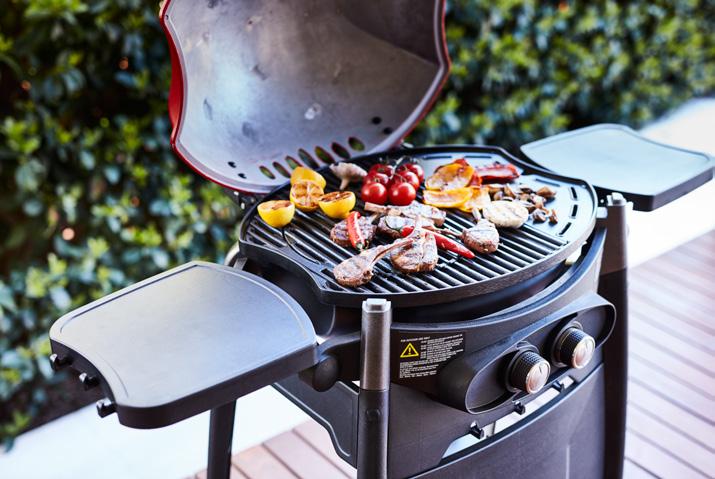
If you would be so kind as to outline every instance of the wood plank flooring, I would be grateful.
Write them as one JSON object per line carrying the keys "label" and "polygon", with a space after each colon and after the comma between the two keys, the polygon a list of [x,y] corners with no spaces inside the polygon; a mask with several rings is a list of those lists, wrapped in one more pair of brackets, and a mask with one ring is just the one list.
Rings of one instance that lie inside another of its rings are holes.
{"label": "wood plank flooring", "polygon": [[[630,329],[629,340],[630,350],[625,479],[715,479],[715,230],[691,242],[631,270],[630,275]],[[231,479],[333,479],[356,478],[356,471],[336,455],[326,431],[315,422],[309,421],[260,445],[233,455]],[[196,479],[206,479],[203,471],[195,475]]]}

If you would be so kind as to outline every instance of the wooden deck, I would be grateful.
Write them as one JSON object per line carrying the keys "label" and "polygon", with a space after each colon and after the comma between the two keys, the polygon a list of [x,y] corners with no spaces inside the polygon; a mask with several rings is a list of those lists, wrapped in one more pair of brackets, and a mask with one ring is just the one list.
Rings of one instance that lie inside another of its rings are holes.
{"label": "wooden deck", "polygon": [[[625,479],[694,479],[715,478],[715,231],[631,270],[630,283],[630,358]],[[317,423],[310,421],[259,445],[233,455],[231,479],[323,479],[356,477],[356,471],[336,456],[327,433]],[[206,471],[196,474],[196,479],[205,479]]]}

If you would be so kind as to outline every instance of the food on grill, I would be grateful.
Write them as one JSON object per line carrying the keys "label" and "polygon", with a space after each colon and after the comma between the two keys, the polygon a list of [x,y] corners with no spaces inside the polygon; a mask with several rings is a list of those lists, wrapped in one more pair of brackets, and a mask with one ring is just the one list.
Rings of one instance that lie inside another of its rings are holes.
{"label": "food on grill", "polygon": [[476,226],[463,230],[461,237],[462,242],[471,249],[478,252],[488,254],[497,250],[499,242],[499,235],[495,225],[491,222],[485,219],[480,219],[478,209],[472,211],[478,222]]}
{"label": "food on grill", "polygon": [[424,172],[421,166],[417,164],[409,162],[409,158],[410,157],[403,157],[400,161],[408,160],[407,162],[401,162],[395,171],[398,173],[404,171],[410,171],[416,174],[418,179],[420,185],[424,180]]}
{"label": "food on grill", "polygon": [[443,225],[446,218],[446,212],[434,207],[422,204],[417,201],[413,201],[410,205],[404,206],[383,206],[372,203],[365,203],[365,210],[375,212],[386,214],[390,216],[401,216],[415,219],[419,215],[432,221],[437,226]]}
{"label": "food on grill", "polygon": [[[333,242],[339,246],[347,248],[352,246],[349,236],[347,224],[347,220],[343,220],[335,224],[330,233],[330,237]],[[362,217],[358,219],[358,223],[362,237],[367,247],[369,245],[375,236],[376,226],[372,224],[370,219]]]}
{"label": "food on grill", "polygon": [[310,180],[298,180],[291,188],[289,198],[299,210],[306,212],[314,211],[318,208],[320,199],[323,195],[323,189],[317,182]]}
{"label": "food on grill", "polygon": [[416,190],[410,183],[402,182],[391,184],[388,191],[389,202],[396,206],[406,206],[411,204],[415,200],[416,194]]}
{"label": "food on grill", "polygon": [[356,198],[354,193],[349,191],[339,191],[337,192],[333,192],[323,195],[318,202],[321,209],[327,216],[337,219],[343,219],[347,217],[350,212],[354,207],[356,202]]}
{"label": "food on grill", "polygon": [[361,199],[366,203],[373,203],[379,205],[384,205],[387,201],[388,195],[388,191],[386,187],[380,183],[376,182],[369,182],[365,183],[361,190]]}
{"label": "food on grill", "polygon": [[[434,237],[437,247],[470,258],[475,256],[470,250],[459,243],[443,235],[448,234],[455,236],[459,234],[448,230],[440,230],[431,225],[426,226],[423,220],[421,229],[428,231],[428,234]],[[394,219],[406,220],[410,222],[396,229],[392,229],[391,231],[398,234],[403,237],[408,237],[414,230],[414,221],[406,218],[392,217],[385,217],[386,226],[392,225]]]}
{"label": "food on grill", "polygon": [[288,224],[293,218],[295,211],[295,206],[291,201],[283,200],[274,200],[259,204],[257,208],[259,215],[266,223],[275,228],[282,227]]}
{"label": "food on grill", "polygon": [[391,181],[392,184],[403,182],[410,183],[417,192],[421,183],[419,179],[418,175],[411,171],[403,170],[401,171],[396,171],[393,175]]}
{"label": "food on grill", "polygon": [[326,181],[324,177],[320,174],[310,169],[303,167],[296,167],[293,171],[291,175],[291,185],[295,185],[299,181],[304,180],[308,180],[316,182],[323,190],[326,186]]}
{"label": "food on grill", "polygon": [[524,224],[529,216],[528,210],[518,202],[514,201],[502,201],[493,201],[483,208],[482,213],[485,219],[491,222],[497,227],[504,227],[517,228]]}
{"label": "food on grill", "polygon": [[347,219],[347,227],[348,235],[351,245],[359,251],[361,251],[367,248],[367,243],[362,234],[359,222],[360,216],[360,212],[352,212]]}
{"label": "food on grill", "polygon": [[330,169],[333,174],[341,180],[341,183],[339,189],[343,190],[352,182],[359,182],[363,180],[367,174],[367,172],[359,166],[352,163],[342,162],[330,165]]}
{"label": "food on grill", "polygon": [[351,257],[335,266],[333,273],[336,280],[342,285],[356,287],[371,281],[373,275],[372,268],[381,258],[393,249],[400,247],[411,242],[413,238],[403,238],[389,245],[383,245],[371,248],[362,252],[358,255]]}
{"label": "food on grill", "polygon": [[545,210],[541,209],[536,209],[532,214],[533,219],[535,223],[542,223],[547,221],[547,213]]}
{"label": "food on grill", "polygon": [[492,164],[477,166],[475,169],[475,173],[481,178],[482,182],[488,183],[491,182],[498,182],[503,183],[508,182],[517,178],[520,176],[515,166],[510,163],[503,164],[498,162]]}
{"label": "food on grill", "polygon": [[469,165],[465,160],[458,160],[450,164],[441,166],[429,177],[425,180],[425,186],[428,190],[441,191],[447,191],[456,190],[468,186],[472,180],[474,172],[474,168]]}
{"label": "food on grill", "polygon": [[484,187],[471,187],[472,191],[472,197],[459,207],[460,211],[461,210],[468,213],[472,211],[476,207],[479,211],[487,204],[491,201],[489,193],[488,188]]}
{"label": "food on grill", "polygon": [[423,194],[423,201],[428,205],[444,208],[459,207],[472,197],[472,189],[469,187],[465,187],[447,191],[434,191],[426,190]]}
{"label": "food on grill", "polygon": [[544,186],[537,190],[536,194],[544,198],[549,199],[555,196],[557,192],[558,191],[549,186]]}
{"label": "food on grill", "polygon": [[[377,227],[377,231],[382,234],[395,238],[399,238],[407,235],[402,235],[402,230],[407,227],[414,228],[415,220],[412,218],[396,216],[384,216],[379,219]],[[434,228],[434,223],[430,220],[422,217],[422,227],[426,229],[430,229]]]}
{"label": "food on grill", "polygon": [[558,222],[558,218],[555,209],[552,209],[550,214],[548,218],[549,218],[549,222],[552,224],[556,224]]}
{"label": "food on grill", "polygon": [[439,259],[434,235],[431,234],[426,231],[421,229],[414,235],[409,236],[412,241],[391,251],[390,256],[390,261],[394,268],[403,273],[415,273],[429,271],[433,270],[436,266]]}

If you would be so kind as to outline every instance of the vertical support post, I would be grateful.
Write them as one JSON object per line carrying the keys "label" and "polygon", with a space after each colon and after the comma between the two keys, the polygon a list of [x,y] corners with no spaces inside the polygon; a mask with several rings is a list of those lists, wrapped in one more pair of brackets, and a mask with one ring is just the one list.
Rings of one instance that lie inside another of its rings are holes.
{"label": "vertical support post", "polygon": [[387,450],[389,415],[390,353],[390,332],[392,320],[391,303],[383,299],[369,299],[362,304],[361,348],[360,361],[360,389],[358,399],[358,428],[357,465],[358,479],[387,479]]}
{"label": "vertical support post", "polygon": [[617,313],[617,317],[613,332],[604,345],[605,401],[605,415],[606,419],[605,430],[605,478],[621,478],[623,474],[625,443],[628,366],[628,339],[627,234],[627,221],[626,217],[627,203],[624,197],[618,193],[613,193],[607,197],[607,216],[601,220],[607,228],[607,232],[599,283],[599,294],[615,306]]}
{"label": "vertical support post", "polygon": [[236,406],[236,401],[232,401],[211,410],[210,415],[209,445],[208,454],[207,479],[229,479],[230,475],[233,428]]}

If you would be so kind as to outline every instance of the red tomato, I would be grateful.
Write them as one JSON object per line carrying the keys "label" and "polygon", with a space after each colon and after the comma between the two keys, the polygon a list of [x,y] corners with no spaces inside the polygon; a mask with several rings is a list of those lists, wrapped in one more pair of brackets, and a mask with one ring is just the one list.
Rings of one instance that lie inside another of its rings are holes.
{"label": "red tomato", "polygon": [[383,173],[390,177],[393,175],[394,171],[394,167],[389,165],[383,164],[376,164],[372,165],[368,172],[368,173],[375,172]]}
{"label": "red tomato", "polygon": [[361,197],[363,201],[380,205],[384,205],[387,201],[388,195],[388,191],[385,186],[378,182],[369,182],[365,183],[361,190]]}
{"label": "red tomato", "polygon": [[363,185],[376,182],[382,184],[385,188],[389,188],[391,177],[384,173],[376,172],[378,171],[374,171],[368,173],[363,180]]}
{"label": "red tomato", "polygon": [[416,190],[410,183],[402,182],[398,182],[391,186],[388,193],[390,203],[397,206],[407,206],[416,198]]}
{"label": "red tomato", "polygon": [[397,172],[409,171],[414,173],[417,175],[420,185],[424,180],[424,172],[421,166],[413,163],[404,163],[397,167]]}
{"label": "red tomato", "polygon": [[392,179],[392,183],[406,182],[412,185],[416,191],[419,189],[420,183],[418,176],[414,173],[410,171],[399,171],[394,174]]}

